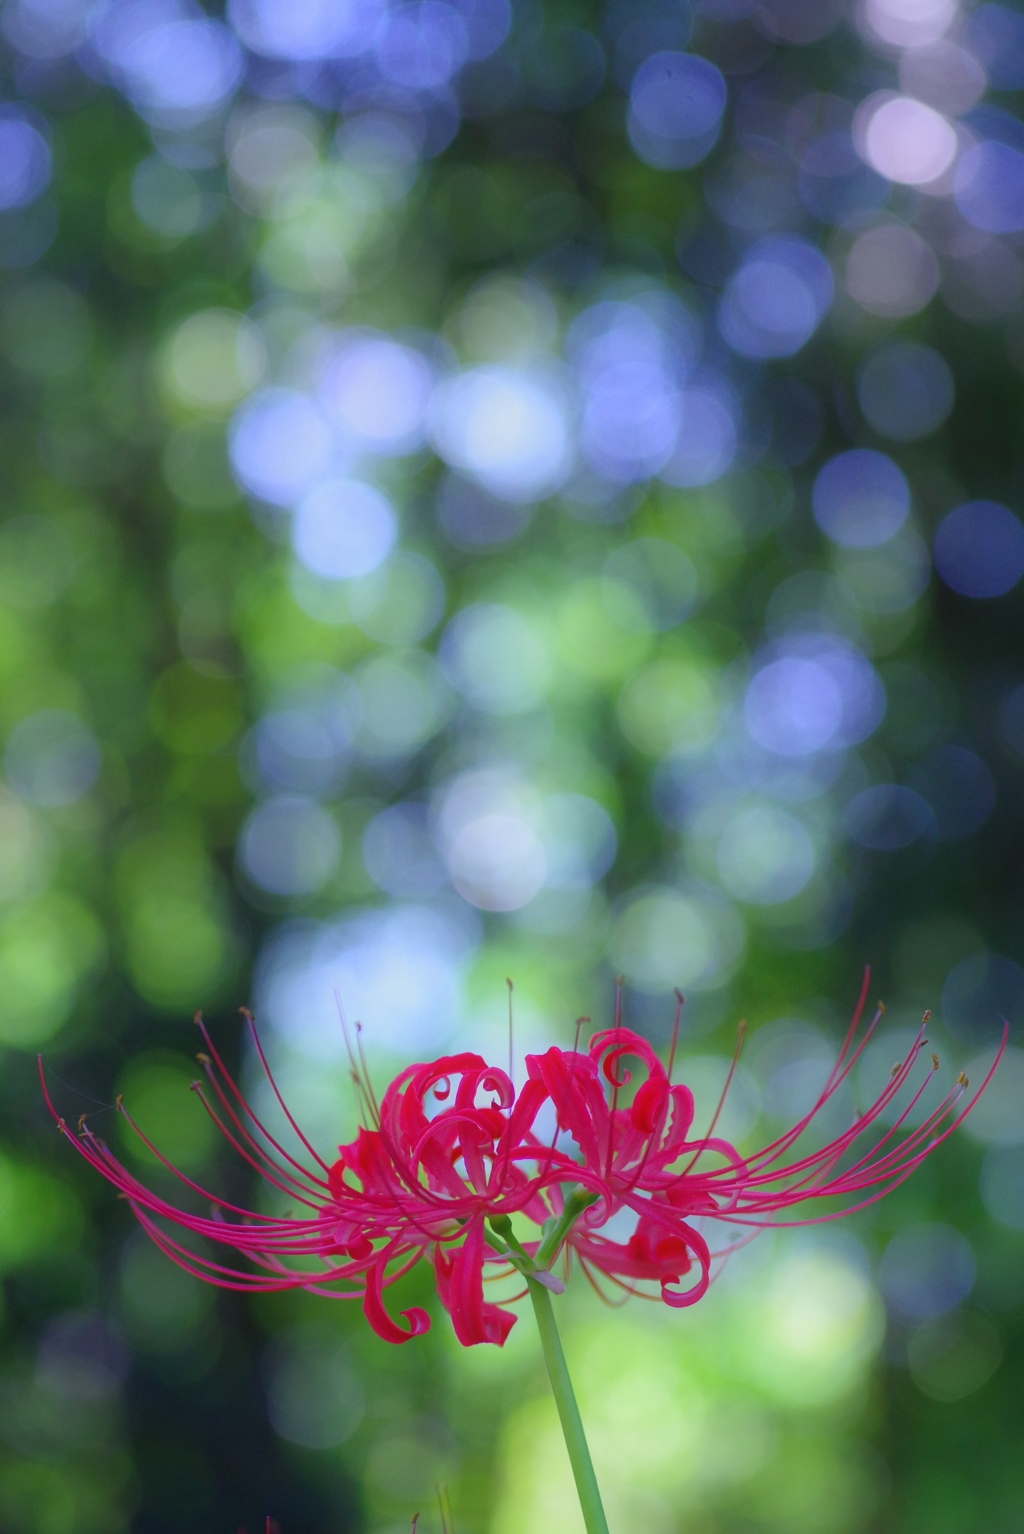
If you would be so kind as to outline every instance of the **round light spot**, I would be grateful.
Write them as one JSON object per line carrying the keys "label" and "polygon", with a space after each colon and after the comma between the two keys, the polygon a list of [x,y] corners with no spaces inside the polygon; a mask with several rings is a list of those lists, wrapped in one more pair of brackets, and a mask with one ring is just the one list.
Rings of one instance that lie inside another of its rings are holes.
{"label": "round light spot", "polygon": [[546,644],[533,626],[514,609],[498,604],[478,603],[459,612],[448,625],[440,642],[439,657],[444,675],[473,706],[491,714],[516,714],[535,707],[541,700],[551,675],[551,661]]}
{"label": "round light spot", "polygon": [[958,116],[970,110],[985,92],[987,81],[985,72],[974,53],[946,39],[940,39],[929,45],[912,47],[903,54],[899,67],[899,84],[902,92],[952,116]]}
{"label": "round light spot", "polygon": [[119,84],[143,118],[154,126],[172,128],[202,122],[228,101],[240,81],[244,68],[242,51],[232,31],[220,21],[204,19],[178,19],[180,13],[155,6],[151,12],[137,12],[134,24],[124,25],[124,11],[112,5],[93,14],[92,41],[95,49],[105,58]]}
{"label": "round light spot", "polygon": [[874,851],[892,851],[904,848],[921,837],[935,832],[934,816],[927,801],[910,789],[892,784],[879,784],[860,792],[848,804],[843,815],[843,827],[850,839]]}
{"label": "round light spot", "polygon": [[432,371],[419,353],[386,338],[361,337],[348,340],[325,371],[320,388],[320,398],[327,415],[362,448],[388,456],[413,452],[424,442],[425,416],[432,384]]}
{"label": "round light spot", "polygon": [[926,306],[937,290],[939,282],[938,262],[930,246],[914,231],[899,225],[886,224],[858,235],[848,254],[845,274],[847,288],[853,298],[868,312],[887,318],[903,318],[918,312]]}
{"label": "round light spot", "polygon": [[309,1450],[333,1449],[348,1439],[360,1422],[363,1412],[364,1394],[341,1337],[325,1326],[298,1327],[275,1337],[264,1354],[263,1369],[267,1390],[267,1410],[270,1422],[278,1436]]}
{"label": "round light spot", "polygon": [[[964,1130],[972,1138],[986,1145],[1001,1146],[1024,1146],[1024,1050],[1009,1045],[1003,1052],[1000,1062],[980,1099],[964,1121]],[[980,1085],[994,1064],[996,1051],[991,1049],[973,1058],[963,1069],[971,1083]]]}
{"label": "round light spot", "polygon": [[939,748],[915,766],[908,779],[911,785],[927,799],[935,815],[940,840],[959,841],[972,834],[982,826],[991,814],[995,800],[995,785],[992,775],[983,760],[972,751],[954,744]]}
{"label": "round light spot", "polygon": [[773,236],[754,245],[727,284],[719,311],[719,326],[727,343],[741,355],[760,358],[792,356],[808,342],[832,303],[834,288],[830,267],[821,252],[808,242],[792,236]]}
{"label": "round light spot", "polygon": [[146,226],[167,239],[179,240],[196,232],[210,223],[220,205],[220,198],[215,194],[203,194],[196,180],[187,170],[169,163],[156,154],[139,162],[132,175],[131,186],[132,205],[139,218]]}
{"label": "round light spot", "polygon": [[398,534],[397,520],[389,502],[380,491],[360,481],[342,479],[328,481],[316,487],[300,503],[292,523],[292,542],[296,553],[304,565],[316,574],[328,579],[350,579],[366,575],[381,565],[393,548]]}
{"label": "round light spot", "polygon": [[1,24],[4,35],[20,52],[30,58],[51,61],[73,52],[82,41],[88,8],[87,0],[42,0],[14,0],[5,7]]}
{"label": "round light spot", "polygon": [[400,548],[376,571],[350,584],[347,593],[348,616],[368,637],[384,644],[406,646],[421,640],[435,628],[444,611],[446,596],[444,584],[434,564],[423,556]]}
{"label": "round light spot", "polygon": [[420,899],[435,894],[448,883],[447,872],[437,853],[429,834],[427,810],[423,804],[405,803],[388,807],[369,821],[363,835],[362,850],[364,866],[375,883],[388,894],[405,899]]}
{"label": "round light spot", "polygon": [[638,893],[627,901],[614,923],[611,940],[612,962],[637,989],[654,994],[669,994],[675,987],[705,989],[721,984],[738,960],[743,948],[743,925],[727,903],[714,900],[710,891],[688,893],[666,888],[658,888]]}
{"label": "round light spot", "polygon": [[1024,969],[1009,957],[990,953],[977,953],[964,958],[951,969],[944,982],[941,1000],[942,1020],[948,1030],[960,1039],[981,1041],[1001,1038],[1004,1020],[1017,1030],[1024,1021]]}
{"label": "round light spot", "polygon": [[980,6],[967,16],[962,36],[963,44],[985,69],[990,86],[996,90],[1018,90],[1024,87],[1024,16],[1018,11],[999,4],[987,3]]}
{"label": "round light spot", "polygon": [[667,463],[678,437],[680,424],[680,381],[693,359],[697,341],[693,316],[677,302],[648,294],[645,301],[631,303],[604,301],[584,310],[569,329],[566,346],[580,381],[583,400],[579,436],[581,450],[588,463],[604,478],[623,484],[644,480]]}
{"label": "round light spot", "polygon": [[[212,1120],[189,1089],[195,1078],[194,1059],[167,1051],[155,1050],[133,1056],[116,1083],[133,1121],[152,1144],[181,1170],[194,1173],[208,1165],[218,1149],[219,1134]],[[119,1137],[133,1160],[151,1170],[156,1165],[153,1153],[123,1118],[119,1121]]]}
{"label": "round light spot", "polygon": [[346,677],[328,667],[314,667],[293,679],[275,700],[277,706],[265,713],[243,742],[240,754],[243,773],[248,777],[254,768],[258,787],[317,797],[335,792],[346,772],[359,715],[358,700],[353,686]]}
{"label": "round light spot", "polygon": [[377,64],[382,74],[397,85],[413,90],[437,88],[446,84],[468,57],[468,37],[461,17],[453,7],[433,0],[420,0],[415,4],[408,4],[384,11],[374,41]]}
{"label": "round light spot", "polygon": [[883,1254],[878,1273],[879,1285],[889,1308],[905,1321],[920,1321],[942,1315],[964,1300],[973,1288],[976,1268],[973,1252],[965,1237],[950,1227],[936,1223],[916,1225],[902,1231],[889,1242]]}
{"label": "round light spot", "polygon": [[93,912],[69,895],[50,893],[34,900],[18,902],[0,920],[0,995],[4,996],[0,1017],[0,1041],[6,1047],[35,1049],[53,1037],[66,1022],[79,995],[79,984],[101,964],[104,953],[104,931]]}
{"label": "round light spot", "polygon": [[533,512],[529,506],[500,499],[487,493],[480,486],[469,483],[453,474],[445,474],[438,487],[436,506],[437,521],[442,532],[456,547],[485,551],[501,547],[519,538],[529,525]]}
{"label": "round light spot", "polygon": [[4,768],[8,781],[20,796],[38,805],[55,808],[72,803],[84,795],[94,783],[100,771],[101,753],[94,737],[77,716],[58,710],[44,710],[23,719],[13,727],[8,737],[4,754]]}
{"label": "round light spot", "polygon": [[446,714],[449,697],[435,660],[419,651],[411,650],[403,653],[372,655],[359,667],[354,676],[360,699],[362,719],[356,741],[359,754],[371,761],[398,760],[415,752],[437,732]]}
{"label": "round light spot", "polygon": [[1020,685],[1006,693],[1000,703],[998,715],[1000,731],[1006,745],[1014,756],[1024,760],[1024,685]]}
{"label": "round light spot", "polygon": [[546,865],[543,847],[531,825],[524,819],[510,813],[492,813],[471,820],[458,831],[448,851],[447,860],[453,884],[471,904],[487,910],[508,911],[523,907],[544,884]]}
{"label": "round light spot", "polygon": [[857,649],[831,636],[817,635],[793,636],[773,652],[780,658],[767,660],[750,680],[744,700],[744,716],[748,734],[763,748],[785,758],[798,758],[823,750],[842,750],[866,738],[877,727],[885,711],[885,692],[872,666]]}
{"label": "round light spot", "polygon": [[922,596],[930,583],[932,564],[927,546],[913,529],[904,526],[894,537],[880,546],[864,549],[843,549],[836,552],[833,565],[836,574],[863,612],[890,614],[905,612]]}
{"label": "round light spot", "polygon": [[684,752],[705,746],[714,735],[719,715],[715,673],[700,661],[666,656],[638,670],[634,669],[624,686],[618,701],[617,714],[620,726],[627,739],[640,750],[654,757],[662,757],[673,751]]}
{"label": "round light spot", "polygon": [[288,389],[272,389],[253,396],[236,413],[229,432],[229,451],[233,470],[241,487],[271,504],[294,505],[315,484],[324,478],[332,456],[332,437],[323,415],[307,397]]}
{"label": "round light spot", "polygon": [[679,395],[673,380],[649,361],[635,357],[603,370],[599,377],[590,381],[580,428],[580,445],[587,460],[604,478],[624,484],[645,479],[662,468],[670,456],[678,435]]}
{"label": "round light spot", "polygon": [[594,799],[575,793],[551,795],[543,804],[538,819],[538,827],[545,855],[546,870],[544,882],[549,888],[559,890],[586,890],[595,884],[613,864],[617,850],[617,838],[613,823],[607,812]]}
{"label": "round light spot", "polygon": [[274,211],[276,206],[287,206],[289,199],[312,189],[318,168],[320,127],[308,111],[291,103],[260,104],[240,112],[232,118],[227,140],[229,174],[228,181],[233,196],[248,212],[265,215]]}
{"label": "round light spot", "polygon": [[337,0],[292,0],[284,8],[273,0],[229,0],[228,13],[233,26],[246,46],[264,56],[300,62],[351,56],[369,45],[379,18],[378,6],[356,3],[337,4]]}
{"label": "round light spot", "polygon": [[863,215],[881,206],[888,194],[887,182],[868,167],[857,154],[850,133],[833,131],[810,145],[801,159],[798,185],[802,202],[809,212],[823,223],[840,225],[857,215]]}
{"label": "round light spot", "polygon": [[604,574],[607,579],[629,587],[641,600],[643,612],[643,627],[665,632],[686,620],[697,604],[699,593],[699,580],[692,561],[678,546],[657,538],[639,538],[625,543],[608,556],[604,566]]}
{"label": "round light spot", "polygon": [[221,407],[233,406],[261,381],[266,365],[265,349],[258,329],[242,315],[226,309],[213,309],[192,315],[176,329],[167,347],[166,374],[168,382],[179,399],[192,406]]}
{"label": "round light spot", "polygon": [[923,47],[941,37],[950,25],[956,14],[956,0],[866,0],[866,19],[871,30],[885,42],[900,48],[914,49]]}
{"label": "round light spot", "polygon": [[736,456],[739,435],[736,417],[729,401],[721,391],[695,387],[682,390],[678,398],[678,426],[671,455],[658,471],[660,478],[669,484],[686,488],[713,483],[728,471]]}
{"label": "round light spot", "polygon": [[824,668],[814,661],[791,657],[772,662],[758,672],[749,684],[744,703],[744,714],[748,731],[759,744],[779,755],[797,757],[810,754],[830,744],[840,727],[842,719],[842,694],[837,683]]}
{"label": "round light spot", "polygon": [[471,911],[445,914],[413,904],[347,910],[342,919],[328,925],[310,922],[285,926],[265,949],[255,977],[257,1008],[287,1047],[320,1068],[325,1063],[345,1065],[344,1043],[338,1023],[336,996],[342,995],[348,1017],[363,1019],[376,1049],[409,1058],[425,1047],[436,1052],[461,1012],[461,970],[478,942],[478,928]]}
{"label": "round light spot", "polygon": [[961,595],[976,599],[994,598],[1008,593],[1024,575],[1024,527],[1013,513],[999,503],[976,501],[964,504],[948,514],[940,524],[934,540],[933,553],[936,568],[945,583]]}
{"label": "round light spot", "polygon": [[879,105],[870,116],[864,131],[864,152],[868,161],[880,174],[897,183],[908,185],[927,185],[942,176],[952,164],[957,152],[958,142],[955,130],[949,122],[932,108],[909,97],[895,97]]}
{"label": "round light spot", "polygon": [[954,195],[957,207],[968,223],[985,232],[995,234],[1014,233],[1024,228],[1024,154],[1009,145],[995,141],[988,141],[974,146],[965,153],[959,162],[954,180]]}
{"label": "round light spot", "polygon": [[499,367],[482,367],[446,379],[434,393],[430,414],[432,439],[438,452],[449,464],[471,474],[493,494],[514,501],[539,500],[552,493],[564,481],[571,463],[565,404],[559,390],[546,378]]}
{"label": "round light spot", "polygon": [[662,169],[678,169],[696,164],[710,152],[719,136],[727,94],[725,81],[719,69],[705,60],[686,53],[668,51],[651,54],[637,70],[630,89],[628,129],[635,150],[648,163]]}
{"label": "round light spot", "polygon": [[[983,1161],[980,1176],[980,1190],[982,1202],[990,1216],[999,1223],[1013,1230],[1024,1231],[1024,1147],[1016,1144],[1011,1147],[993,1149],[988,1152]],[[965,1127],[970,1124],[972,1113],[965,1122]]]}
{"label": "round light spot", "polygon": [[877,347],[862,362],[857,375],[857,397],[866,419],[879,434],[900,441],[915,440],[933,433],[946,419],[953,407],[955,389],[952,372],[943,358],[930,347],[910,342],[894,342]]}
{"label": "round light spot", "polygon": [[14,107],[4,105],[0,110],[0,209],[20,207],[34,200],[49,183],[52,165],[50,150],[41,133]]}
{"label": "round light spot", "polygon": [[267,801],[252,812],[244,824],[239,839],[240,860],[247,875],[260,888],[277,895],[294,896],[310,893],[322,887],[337,865],[341,848],[340,836],[333,818],[314,801],[296,796],[281,796]]}
{"label": "round light spot", "polygon": [[730,821],[719,840],[716,859],[719,876],[725,889],[736,899],[756,905],[771,906],[790,900],[806,887],[814,872],[816,860],[813,844],[807,830],[794,816],[774,807],[754,807],[739,814]]}
{"label": "round light spot", "polygon": [[852,548],[872,547],[887,541],[901,528],[909,512],[910,492],[906,479],[895,463],[884,454],[868,449],[852,449],[829,460],[819,472],[814,484],[812,500],[815,519],[829,538],[839,545]]}

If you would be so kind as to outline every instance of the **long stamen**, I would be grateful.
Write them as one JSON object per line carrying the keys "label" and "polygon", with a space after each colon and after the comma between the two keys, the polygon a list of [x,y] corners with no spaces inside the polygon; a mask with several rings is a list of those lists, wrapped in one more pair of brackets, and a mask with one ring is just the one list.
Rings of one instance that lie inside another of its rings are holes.
{"label": "long stamen", "polygon": [[681,1174],[685,1176],[694,1167],[706,1148],[708,1142],[712,1137],[725,1103],[727,1095],[733,1080],[745,1038],[747,1027],[746,1019],[742,1019],[738,1025],[736,1042],[725,1082],[709,1127],[693,1156]]}
{"label": "long stamen", "polygon": [[366,1059],[362,1039],[362,1024],[357,1020],[355,1025],[357,1045],[365,1092],[368,1098],[375,1123],[380,1126],[380,1111]]}
{"label": "long stamen", "polygon": [[[314,1201],[298,1190],[298,1180],[284,1170],[276,1167],[264,1156],[264,1166],[250,1154],[243,1141],[235,1136],[209,1103],[199,1083],[195,1081],[191,1088],[220,1132],[241,1158],[267,1181],[288,1197],[297,1199],[311,1209],[319,1209],[323,1204]],[[225,1110],[230,1117],[234,1117],[216,1083],[211,1076],[211,1083],[225,1105]],[[122,1107],[122,1114],[141,1137],[141,1133]]]}
{"label": "long stamen", "polygon": [[322,1159],[303,1133],[287,1106],[279,1089],[266,1057],[256,1029],[254,1017],[248,1010],[243,1008],[242,1015],[246,1017],[252,1041],[270,1086],[289,1124],[301,1142],[325,1172],[329,1171],[328,1165]]}
{"label": "long stamen", "polygon": [[355,1052],[352,1046],[347,1019],[339,991],[335,987],[333,994],[342,1030],[344,1042],[350,1065],[351,1078],[355,1087],[360,1114],[380,1128],[379,1114],[375,1114],[375,1107],[372,1095],[372,1090],[362,1076]]}
{"label": "long stamen", "polygon": [[[605,1177],[610,1177],[612,1164],[614,1157],[614,1128],[619,1086],[617,1069],[612,1084]],[[617,1034],[622,1032],[622,997],[624,977],[620,976],[615,978],[614,1028]]]}
{"label": "long stamen", "polygon": [[[281,1157],[298,1173],[298,1178],[285,1167],[281,1167],[257,1140],[235,1110],[213,1071],[213,1062],[206,1054],[200,1053],[197,1057],[211,1086],[219,1099],[225,1112],[236,1128],[244,1144],[251,1148],[256,1157],[277,1176],[284,1177],[290,1184],[297,1185],[305,1194],[310,1191],[309,1185],[326,1193],[329,1185],[311,1173],[284,1150],[264,1128],[235,1087],[233,1095],[241,1103],[243,1110]],[[196,1092],[208,1113],[210,1108],[201,1092]],[[224,1132],[219,1119],[214,1114],[214,1122]],[[262,1175],[267,1175],[263,1166],[257,1166]],[[235,1086],[230,1078],[225,1078],[230,1086]],[[193,1083],[191,1088],[196,1089],[198,1083]]]}
{"label": "long stamen", "polygon": [[685,1000],[682,994],[677,988],[674,992],[676,999],[676,1006],[667,1069],[668,1080],[671,1083],[679,1035],[681,1016]]}

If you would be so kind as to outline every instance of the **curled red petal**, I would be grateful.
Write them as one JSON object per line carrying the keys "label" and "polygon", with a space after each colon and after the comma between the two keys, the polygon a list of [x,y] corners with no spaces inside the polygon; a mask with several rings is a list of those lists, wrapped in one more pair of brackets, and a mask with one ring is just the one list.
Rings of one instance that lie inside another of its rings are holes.
{"label": "curled red petal", "polygon": [[[567,1054],[554,1046],[541,1056],[527,1056],[527,1067],[532,1078],[540,1080],[552,1102],[559,1127],[572,1135],[588,1165],[596,1166],[603,1163],[594,1123],[593,1112],[607,1114],[594,1063],[585,1057]],[[586,1090],[589,1085],[592,1090],[593,1102]]]}
{"label": "curled red petal", "polygon": [[384,1340],[394,1344],[402,1344],[430,1330],[430,1318],[426,1311],[418,1307],[413,1307],[401,1313],[410,1325],[408,1331],[399,1326],[388,1313],[383,1302],[383,1284],[387,1262],[394,1256],[398,1255],[398,1242],[393,1242],[379,1254],[377,1261],[367,1274],[363,1304],[363,1311],[373,1330]]}
{"label": "curled red petal", "polygon": [[473,1217],[466,1228],[465,1238],[452,1260],[446,1283],[447,1296],[442,1292],[442,1301],[447,1304],[458,1340],[466,1347],[486,1342],[502,1346],[517,1319],[516,1315],[483,1300],[482,1271],[485,1253],[484,1218],[481,1214]]}
{"label": "curled red petal", "polygon": [[642,1084],[636,1093],[630,1112],[632,1124],[639,1133],[648,1135],[654,1132],[661,1122],[669,1096],[669,1087],[667,1079],[663,1076],[652,1076]]}
{"label": "curled red petal", "polygon": [[600,1031],[592,1037],[588,1054],[590,1059],[597,1063],[604,1054],[603,1070],[606,1077],[613,1085],[624,1086],[631,1077],[627,1071],[621,1080],[616,1075],[617,1062],[627,1054],[643,1060],[650,1076],[665,1076],[664,1067],[648,1040],[631,1030],[619,1027]]}
{"label": "curled red petal", "polygon": [[664,1276],[661,1281],[661,1299],[672,1308],[686,1308],[701,1299],[708,1289],[710,1281],[710,1253],[705,1243],[698,1236],[696,1245],[687,1240],[687,1247],[697,1258],[700,1268],[700,1276],[695,1284],[685,1291],[673,1290],[668,1286],[679,1283],[679,1275]]}

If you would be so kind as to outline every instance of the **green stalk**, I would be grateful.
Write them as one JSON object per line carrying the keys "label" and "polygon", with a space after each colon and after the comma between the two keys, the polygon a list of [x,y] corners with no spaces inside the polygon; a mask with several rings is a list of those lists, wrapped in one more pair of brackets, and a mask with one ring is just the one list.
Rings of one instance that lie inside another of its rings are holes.
{"label": "green stalk", "polygon": [[546,1364],[575,1481],[587,1534],[608,1534],[608,1527],[587,1442],[557,1329],[549,1289],[527,1274],[526,1279],[539,1330]]}

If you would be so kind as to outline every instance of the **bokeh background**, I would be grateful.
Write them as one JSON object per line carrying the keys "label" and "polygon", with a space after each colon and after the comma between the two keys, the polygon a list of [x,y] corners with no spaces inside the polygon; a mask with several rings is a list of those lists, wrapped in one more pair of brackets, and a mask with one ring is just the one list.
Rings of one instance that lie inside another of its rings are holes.
{"label": "bokeh background", "polygon": [[[259,1103],[266,1103],[235,1009],[251,1003],[293,1111],[326,1153],[356,1125],[333,992],[359,1020],[376,1079],[456,1043],[504,1055],[506,975],[515,981],[517,1054],[609,1017],[613,976],[625,976],[625,1020],[665,1044],[677,985],[686,991],[681,1066],[709,1120],[741,1015],[751,1024],[723,1132],[754,1147],[814,1100],[870,960],[887,1017],[828,1121],[833,1130],[878,1093],[926,1006],[943,1087],[986,1066],[1004,1016],[1012,1049],[973,1120],[891,1199],[835,1227],[767,1236],[739,1255],[693,1312],[605,1307],[579,1282],[559,1306],[615,1534],[1006,1534],[1023,1526],[1024,1269],[1024,833],[1024,473],[1024,9],[927,0],[231,0],[225,13],[189,0],[7,0],[0,15],[0,331],[4,502],[0,539],[0,1268],[0,1525],[7,1534],[253,1534],[270,1512],[286,1534],[392,1534],[449,1485],[459,1534],[573,1534],[579,1519],[529,1318],[503,1350],[460,1350],[443,1315],[429,1337],[397,1350],[372,1337],[355,1308],[303,1296],[248,1301],[202,1288],[149,1247],[112,1191],[78,1162],[41,1107],[36,1051],[61,1114],[88,1122],[157,1187],[168,1181],[114,1114],[115,1094],[180,1167],[242,1198],[250,1190],[190,1094],[199,1006]],[[422,1273],[405,1294],[433,1305]]]}

